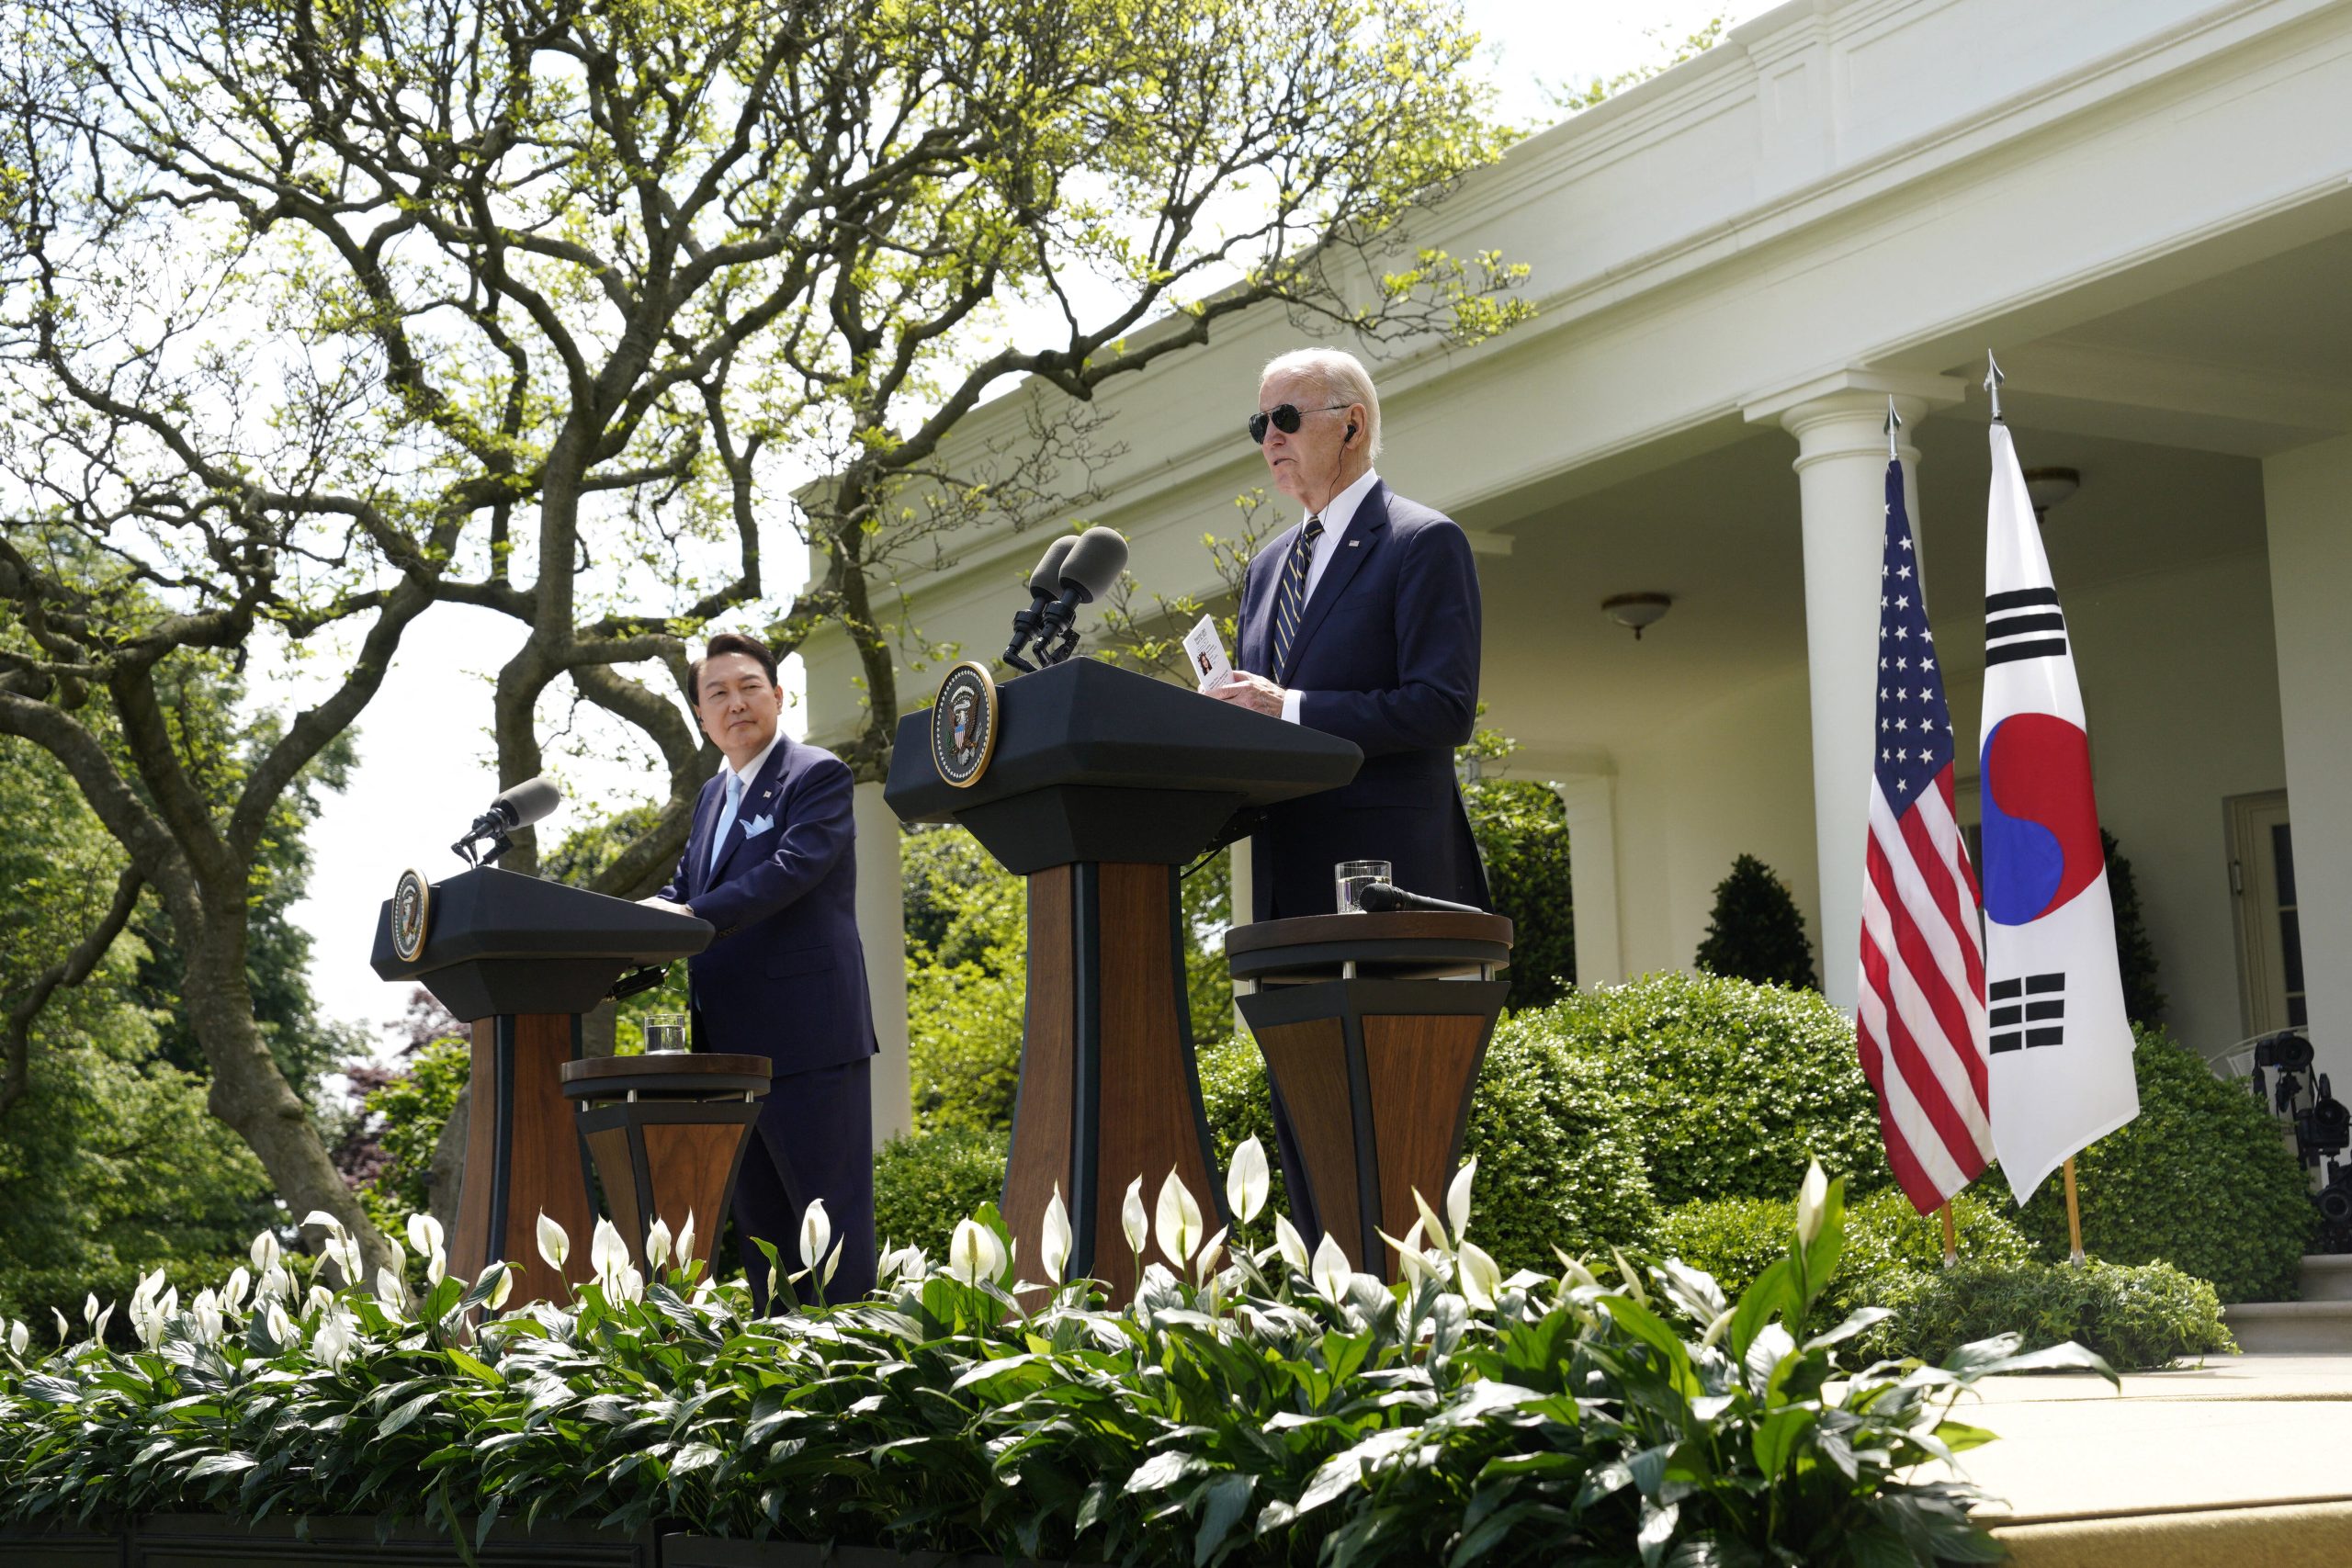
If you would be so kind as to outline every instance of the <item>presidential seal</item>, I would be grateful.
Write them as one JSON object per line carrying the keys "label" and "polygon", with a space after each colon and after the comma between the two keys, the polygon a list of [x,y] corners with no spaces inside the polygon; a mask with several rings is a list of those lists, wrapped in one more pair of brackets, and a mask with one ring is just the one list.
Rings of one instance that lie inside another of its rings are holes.
{"label": "presidential seal", "polygon": [[398,880],[390,902],[391,941],[396,957],[402,963],[414,963],[420,955],[426,939],[431,913],[431,889],[422,873],[413,868],[403,872]]}
{"label": "presidential seal", "polygon": [[995,684],[986,666],[967,660],[953,667],[938,690],[932,710],[931,739],[934,762],[943,780],[954,787],[970,787],[983,775],[992,756],[998,730],[998,701]]}

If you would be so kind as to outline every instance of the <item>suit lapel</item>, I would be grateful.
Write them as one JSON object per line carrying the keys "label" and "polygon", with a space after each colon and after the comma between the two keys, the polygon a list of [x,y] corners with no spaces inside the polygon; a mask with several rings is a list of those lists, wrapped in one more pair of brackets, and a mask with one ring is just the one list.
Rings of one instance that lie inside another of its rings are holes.
{"label": "suit lapel", "polygon": [[1377,482],[1363,496],[1341,537],[1334,542],[1332,555],[1303,612],[1297,631],[1293,638],[1283,670],[1273,672],[1271,678],[1280,684],[1288,683],[1304,650],[1330,610],[1388,529],[1385,480]]}
{"label": "suit lapel", "polygon": [[[779,783],[792,741],[780,736],[776,745],[747,786],[734,822],[729,825],[726,842],[720,847],[718,863],[712,870],[710,881],[713,885],[724,880],[727,870],[749,837],[743,827],[759,816],[774,817],[777,809]],[[719,811],[724,810],[724,786],[722,783],[713,815],[714,827]]]}

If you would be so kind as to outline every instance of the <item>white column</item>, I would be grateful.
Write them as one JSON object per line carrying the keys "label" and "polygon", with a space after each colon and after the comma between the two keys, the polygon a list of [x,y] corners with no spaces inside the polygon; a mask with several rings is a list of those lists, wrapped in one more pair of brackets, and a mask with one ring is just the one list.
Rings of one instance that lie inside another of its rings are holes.
{"label": "white column", "polygon": [[[1820,907],[1816,913],[1824,989],[1831,1000],[1850,1011],[1856,1004],[1871,761],[1877,684],[1878,592],[1885,513],[1886,422],[1890,395],[1906,427],[1962,395],[1959,382],[1937,376],[1849,369],[1822,377],[1748,403],[1744,412],[1751,422],[1775,421],[1795,436],[1802,509],[1815,815]],[[1924,530],[1917,498],[1917,450],[1905,434],[1897,447],[1905,471],[1905,503],[1915,530]]]}
{"label": "white column", "polygon": [[871,1081],[872,1125],[876,1147],[911,1130],[910,1077],[908,1052],[903,887],[898,817],[885,803],[880,783],[858,784],[854,805],[856,837],[856,919],[864,952],[880,1055],[873,1060]]}
{"label": "white column", "polygon": [[1596,774],[1560,780],[1552,786],[1566,808],[1569,840],[1577,988],[1589,991],[1625,979],[1620,932],[1613,776]]}
{"label": "white column", "polygon": [[2271,589],[2301,944],[2311,1040],[2321,1069],[2330,1073],[2340,1099],[2352,1082],[2352,698],[2346,695],[2345,678],[2352,667],[2352,435],[2270,457],[2263,464]]}

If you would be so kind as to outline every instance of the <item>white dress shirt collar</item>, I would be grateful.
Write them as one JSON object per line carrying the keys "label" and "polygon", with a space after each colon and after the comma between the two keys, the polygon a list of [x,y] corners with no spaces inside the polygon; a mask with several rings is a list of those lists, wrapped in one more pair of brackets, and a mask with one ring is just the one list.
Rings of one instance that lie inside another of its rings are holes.
{"label": "white dress shirt collar", "polygon": [[1369,469],[1330,500],[1319,514],[1323,526],[1308,564],[1305,590],[1306,600],[1311,601],[1325,570],[1370,489],[1380,481],[1376,470]]}
{"label": "white dress shirt collar", "polygon": [[780,725],[769,742],[740,770],[722,770],[735,772],[740,778],[746,792],[777,747],[785,742],[786,738]]}

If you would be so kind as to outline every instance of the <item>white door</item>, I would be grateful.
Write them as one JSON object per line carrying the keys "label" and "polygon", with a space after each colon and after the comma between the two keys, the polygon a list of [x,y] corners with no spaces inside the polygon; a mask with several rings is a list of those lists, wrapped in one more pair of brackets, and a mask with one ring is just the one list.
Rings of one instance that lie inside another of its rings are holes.
{"label": "white door", "polygon": [[2232,798],[2227,803],[2232,838],[2232,886],[2236,898],[2241,951],[2240,975],[2246,1028],[2250,1035],[2306,1026],[2307,1017],[2288,797],[2283,791]]}

